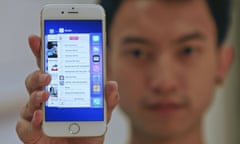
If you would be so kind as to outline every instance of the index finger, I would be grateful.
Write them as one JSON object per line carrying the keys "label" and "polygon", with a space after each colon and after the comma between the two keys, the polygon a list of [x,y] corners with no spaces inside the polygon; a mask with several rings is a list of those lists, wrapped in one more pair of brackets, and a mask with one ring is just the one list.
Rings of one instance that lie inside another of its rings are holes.
{"label": "index finger", "polygon": [[30,35],[28,39],[29,45],[36,59],[38,67],[40,67],[41,62],[40,58],[41,60],[41,38],[39,36],[35,35]]}

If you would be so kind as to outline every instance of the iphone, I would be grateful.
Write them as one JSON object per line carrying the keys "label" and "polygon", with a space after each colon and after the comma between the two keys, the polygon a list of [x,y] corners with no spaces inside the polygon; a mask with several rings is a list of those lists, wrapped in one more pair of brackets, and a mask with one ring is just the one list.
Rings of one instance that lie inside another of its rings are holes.
{"label": "iphone", "polygon": [[106,70],[105,53],[105,34],[105,13],[103,8],[96,4],[51,4],[43,7],[41,12],[41,16],[42,58],[42,70],[50,74],[51,76],[51,81],[49,85],[45,87],[45,90],[49,91],[50,95],[48,100],[43,105],[43,123],[42,125],[43,131],[47,136],[54,137],[83,137],[100,136],[104,134],[106,130],[106,115],[105,92],[104,90]]}

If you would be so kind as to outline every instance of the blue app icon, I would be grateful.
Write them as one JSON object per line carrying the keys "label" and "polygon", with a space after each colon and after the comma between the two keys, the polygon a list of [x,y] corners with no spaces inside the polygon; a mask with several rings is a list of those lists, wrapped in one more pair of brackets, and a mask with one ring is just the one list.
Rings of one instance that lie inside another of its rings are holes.
{"label": "blue app icon", "polygon": [[98,35],[93,35],[92,37],[92,41],[95,43],[99,43],[100,41],[100,36]]}
{"label": "blue app icon", "polygon": [[100,47],[98,46],[94,46],[92,48],[94,53],[95,52],[99,52],[100,51]]}
{"label": "blue app icon", "polygon": [[101,98],[93,98],[93,103],[92,101],[93,105],[93,106],[97,107],[95,106],[101,106],[102,104]]}

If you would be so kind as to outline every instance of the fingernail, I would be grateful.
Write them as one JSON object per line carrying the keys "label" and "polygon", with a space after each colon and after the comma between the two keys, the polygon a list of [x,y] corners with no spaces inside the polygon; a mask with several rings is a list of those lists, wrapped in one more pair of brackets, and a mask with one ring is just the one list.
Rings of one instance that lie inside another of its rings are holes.
{"label": "fingernail", "polygon": [[33,117],[33,121],[32,119],[34,125],[32,126],[39,126],[39,125],[41,122],[41,114],[39,110],[36,110],[34,113]]}
{"label": "fingernail", "polygon": [[[120,98],[119,92],[118,89],[118,83],[115,81],[109,81],[116,89],[115,94],[115,98],[119,100]],[[113,88],[113,87],[112,86],[112,88]]]}
{"label": "fingernail", "polygon": [[109,81],[109,83],[110,83],[116,87],[118,90],[118,83],[115,81]]}

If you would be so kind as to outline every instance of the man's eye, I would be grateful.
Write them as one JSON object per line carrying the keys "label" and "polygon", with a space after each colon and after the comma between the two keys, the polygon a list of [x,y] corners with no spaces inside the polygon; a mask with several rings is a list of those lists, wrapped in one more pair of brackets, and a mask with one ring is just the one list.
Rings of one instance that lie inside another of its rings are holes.
{"label": "man's eye", "polygon": [[185,47],[185,48],[181,50],[181,54],[186,55],[191,55],[194,51],[195,49],[192,47]]}
{"label": "man's eye", "polygon": [[133,54],[131,55],[137,58],[139,58],[143,56],[144,54],[145,53],[141,50],[135,49],[137,50],[133,50],[129,53]]}

